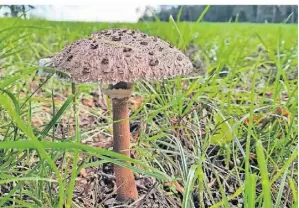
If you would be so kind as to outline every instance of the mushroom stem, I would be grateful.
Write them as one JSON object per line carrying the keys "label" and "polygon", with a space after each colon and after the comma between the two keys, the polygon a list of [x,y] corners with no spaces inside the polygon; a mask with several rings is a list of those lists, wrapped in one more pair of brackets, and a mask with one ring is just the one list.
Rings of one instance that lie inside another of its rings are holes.
{"label": "mushroom stem", "polygon": [[[129,98],[127,97],[123,98],[112,98],[113,116],[113,130],[114,142],[113,149],[114,151],[130,157],[130,138],[129,115],[128,104]],[[117,193],[117,200],[124,201],[130,199],[138,199],[138,194],[134,177],[133,173],[130,169],[126,168],[116,165],[114,165],[114,170],[116,178],[116,183],[118,188]]]}

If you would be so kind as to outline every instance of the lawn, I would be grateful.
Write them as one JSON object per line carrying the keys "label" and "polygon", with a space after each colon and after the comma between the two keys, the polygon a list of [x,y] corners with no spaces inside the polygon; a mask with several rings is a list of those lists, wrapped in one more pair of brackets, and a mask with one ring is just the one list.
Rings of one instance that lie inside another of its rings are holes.
{"label": "lawn", "polygon": [[[297,193],[298,161],[298,26],[289,24],[205,23],[178,22],[172,19],[168,22],[115,23],[59,22],[39,20],[25,20],[9,18],[0,18],[0,207],[62,207],[62,203],[69,207],[111,207],[116,206],[112,163],[116,163],[133,169],[141,198],[140,207],[247,207],[298,207]],[[111,100],[101,92],[99,84],[83,84],[74,86],[70,83],[59,80],[55,74],[42,77],[38,72],[37,61],[60,51],[67,45],[94,32],[108,28],[130,28],[154,35],[170,42],[190,57],[194,66],[194,72],[189,75],[157,82],[138,81],[134,86],[134,93],[130,100],[130,122],[132,150],[131,159],[112,152],[112,133]]]}

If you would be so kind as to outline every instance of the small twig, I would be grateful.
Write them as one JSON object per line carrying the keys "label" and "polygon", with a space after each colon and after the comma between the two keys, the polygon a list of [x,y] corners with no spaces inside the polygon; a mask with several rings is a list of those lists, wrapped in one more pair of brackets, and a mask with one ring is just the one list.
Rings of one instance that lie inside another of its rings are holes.
{"label": "small twig", "polygon": [[136,205],[138,206],[135,208],[139,208],[137,207],[140,206],[139,202],[140,203],[143,199],[144,201],[144,197],[145,198],[147,194],[143,195],[139,198],[139,199],[134,202],[135,203],[130,204],[130,207],[134,207],[132,206]]}
{"label": "small twig", "polygon": [[[140,199],[141,200],[137,200],[137,202],[142,202],[143,199],[144,200],[148,199],[149,196],[153,193],[154,189],[158,183],[157,180],[153,185],[149,191],[142,199],[142,200]],[[140,207],[142,203],[141,203],[139,204],[138,204],[136,208]],[[136,204],[138,203],[134,203],[131,205]]]}
{"label": "small twig", "polygon": [[113,191],[113,192],[107,195],[101,202],[102,204],[109,199],[115,194],[116,194],[117,190],[117,187],[115,182],[113,180],[113,186],[114,184]]}

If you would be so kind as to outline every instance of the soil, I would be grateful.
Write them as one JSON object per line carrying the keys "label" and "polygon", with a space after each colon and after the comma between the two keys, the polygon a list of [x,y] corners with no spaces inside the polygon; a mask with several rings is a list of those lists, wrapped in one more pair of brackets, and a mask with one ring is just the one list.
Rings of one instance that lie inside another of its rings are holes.
{"label": "soil", "polygon": [[77,179],[76,182],[73,200],[76,203],[81,207],[102,207],[106,208],[117,207],[148,208],[173,208],[180,207],[174,200],[174,199],[168,196],[166,192],[159,188],[159,183],[153,178],[139,175],[135,174],[135,178],[139,195],[139,199],[136,201],[131,200],[124,202],[117,201],[116,196],[117,187],[116,186],[113,168],[113,164],[108,163],[98,167],[92,167],[81,170],[80,174]]}

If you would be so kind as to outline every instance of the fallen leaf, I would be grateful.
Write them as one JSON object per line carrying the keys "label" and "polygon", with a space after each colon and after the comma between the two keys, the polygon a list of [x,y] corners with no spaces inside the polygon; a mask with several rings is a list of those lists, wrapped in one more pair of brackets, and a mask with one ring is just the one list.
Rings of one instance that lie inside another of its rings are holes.
{"label": "fallen leaf", "polygon": [[80,176],[84,178],[86,178],[88,174],[87,173],[85,168],[82,168],[79,173]]}
{"label": "fallen leaf", "polygon": [[43,124],[42,119],[41,121],[40,117],[35,116],[33,117],[32,118],[32,123],[31,121],[32,126],[37,128],[42,126]]}
{"label": "fallen leaf", "polygon": [[132,98],[131,96],[130,103],[130,108],[132,112],[133,110],[133,112],[140,108],[143,102],[144,98],[141,96],[133,96]]}
{"label": "fallen leaf", "polygon": [[[254,115],[253,118],[253,123],[262,123],[264,118],[265,117],[259,117],[261,116]],[[249,117],[247,117],[244,121],[245,126],[246,125],[249,125]]]}
{"label": "fallen leaf", "polygon": [[288,121],[288,124],[290,124],[291,120],[291,114],[288,109],[284,108],[283,108],[280,106],[276,108],[276,113],[279,115],[286,117]]}
{"label": "fallen leaf", "polygon": [[212,180],[209,184],[208,182],[208,187],[212,187],[215,182],[216,182],[216,178],[212,179]]}
{"label": "fallen leaf", "polygon": [[104,99],[102,97],[100,98],[94,98],[93,102],[94,100],[94,105],[97,107],[101,108],[102,110],[107,111],[108,108],[106,103]]}
{"label": "fallen leaf", "polygon": [[93,108],[91,107],[94,107],[94,103],[91,99],[83,98],[82,97],[81,101],[83,105]]}
{"label": "fallen leaf", "polygon": [[251,158],[249,159],[256,159],[256,154],[254,153],[250,153],[249,157]]}
{"label": "fallen leaf", "polygon": [[165,186],[170,187],[175,187],[175,189],[179,192],[183,194],[184,192],[184,187],[183,187],[176,181],[169,181],[171,182],[167,182],[166,181]]}

